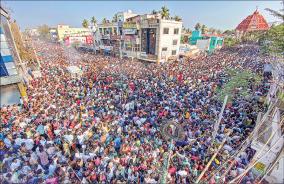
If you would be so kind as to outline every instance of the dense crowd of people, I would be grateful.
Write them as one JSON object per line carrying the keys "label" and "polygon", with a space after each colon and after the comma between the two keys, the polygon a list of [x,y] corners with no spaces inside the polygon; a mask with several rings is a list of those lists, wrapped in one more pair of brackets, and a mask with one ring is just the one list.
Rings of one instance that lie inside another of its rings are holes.
{"label": "dense crowd of people", "polygon": [[[193,183],[201,173],[221,142],[226,139],[225,144],[201,180],[211,183],[223,181],[229,181],[242,173],[253,156],[255,152],[249,147],[237,157],[232,158],[233,154],[237,153],[241,144],[252,131],[255,125],[258,112],[263,111],[265,107],[258,97],[265,96],[268,90],[267,78],[263,78],[259,84],[250,79],[249,85],[246,89],[248,96],[244,96],[238,93],[238,88],[231,96],[231,100],[227,103],[216,138],[212,141],[212,135],[214,124],[218,118],[223,102],[218,97],[216,90],[223,87],[232,77],[226,70],[231,69],[238,71],[248,70],[261,75],[263,64],[269,62],[269,58],[261,56],[256,46],[249,46],[230,49],[224,49],[208,56],[202,55],[194,59],[184,59],[174,62],[159,64],[150,64],[129,60],[77,52],[59,45],[41,42],[35,43],[37,52],[41,53],[41,77],[33,76],[27,85],[28,99],[22,99],[20,105],[8,105],[1,108],[1,152],[0,156],[1,164],[1,183],[45,183],[50,184],[67,183],[160,183],[163,172],[164,154],[170,151],[170,142],[166,140],[161,132],[161,126],[170,120],[182,125],[183,137],[179,141],[175,139],[166,180],[171,183]],[[73,77],[66,68],[73,65],[78,66],[82,71],[82,76]],[[242,182],[247,183],[253,183],[255,179],[251,172],[247,173]],[[228,168],[224,163],[228,160],[235,162],[224,178],[220,177]],[[231,134],[226,138],[228,132]]]}

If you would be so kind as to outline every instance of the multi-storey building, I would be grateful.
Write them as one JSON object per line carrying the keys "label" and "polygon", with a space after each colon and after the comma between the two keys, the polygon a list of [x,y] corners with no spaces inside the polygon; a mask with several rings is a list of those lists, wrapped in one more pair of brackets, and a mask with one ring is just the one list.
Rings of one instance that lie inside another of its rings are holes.
{"label": "multi-storey building", "polygon": [[122,37],[124,34],[124,24],[127,19],[136,16],[137,14],[131,12],[133,11],[129,10],[125,12],[120,12],[116,13],[117,18],[117,22],[111,22],[109,21],[98,24],[98,29],[96,34],[95,35],[96,42],[95,44],[101,51],[102,49],[104,53],[108,53],[111,52],[116,56],[122,55],[121,54],[121,48],[123,47],[122,42]]}
{"label": "multi-storey building", "polygon": [[92,32],[91,29],[87,28],[73,28],[68,25],[58,25],[57,28],[57,38],[60,42],[64,41],[64,39],[72,37],[76,37],[80,38],[83,37],[92,36]]}
{"label": "multi-storey building", "polygon": [[131,27],[125,26],[123,39],[124,43],[123,52],[126,56],[138,58],[138,59],[153,62],[163,62],[168,61],[169,58],[178,56],[179,50],[182,27],[182,22],[173,20],[162,19],[160,14],[151,15],[151,14],[137,16],[127,19],[127,24],[132,25]]}
{"label": "multi-storey building", "polygon": [[20,102],[20,97],[26,97],[26,93],[25,88],[22,81],[24,80],[25,73],[26,73],[24,64],[22,62],[17,49],[11,29],[8,13],[1,7],[1,22],[0,26],[1,42],[1,46],[0,69],[0,85],[1,95],[0,104],[1,106],[5,105],[16,104]]}

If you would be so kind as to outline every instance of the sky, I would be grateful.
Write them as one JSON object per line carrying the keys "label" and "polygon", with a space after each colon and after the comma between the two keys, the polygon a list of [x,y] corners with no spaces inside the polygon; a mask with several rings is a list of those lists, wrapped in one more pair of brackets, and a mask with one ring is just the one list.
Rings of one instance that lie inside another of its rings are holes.
{"label": "sky", "polygon": [[246,17],[254,12],[257,8],[269,23],[278,20],[263,9],[268,8],[276,10],[281,9],[281,1],[149,1],[97,1],[9,1],[0,2],[11,12],[11,17],[16,20],[22,31],[26,28],[34,28],[45,23],[50,26],[55,26],[59,24],[67,24],[73,27],[82,27],[82,19],[89,19],[94,15],[100,23],[103,18],[112,19],[113,15],[117,12],[132,10],[133,13],[143,14],[150,13],[153,9],[160,10],[162,6],[168,7],[170,11],[170,16],[179,15],[183,20],[183,25],[187,28],[193,29],[195,24],[198,22],[207,26],[222,30],[233,29]]}

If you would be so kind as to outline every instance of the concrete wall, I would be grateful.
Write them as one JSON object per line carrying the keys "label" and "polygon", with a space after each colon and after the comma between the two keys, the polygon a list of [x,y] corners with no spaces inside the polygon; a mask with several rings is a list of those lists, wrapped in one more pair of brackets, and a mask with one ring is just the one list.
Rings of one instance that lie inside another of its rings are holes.
{"label": "concrete wall", "polygon": [[17,104],[20,102],[20,97],[21,97],[18,86],[16,84],[13,84],[9,85],[1,86],[0,89],[1,94],[0,99],[0,106],[8,105]]}
{"label": "concrete wall", "polygon": [[210,39],[206,39],[202,40],[197,40],[197,41],[196,45],[199,50],[202,51],[207,51],[209,49],[210,43]]}
{"label": "concrete wall", "polygon": [[[167,60],[168,57],[173,56],[172,53],[173,50],[177,51],[175,52],[177,53],[173,55],[176,56],[177,56],[179,52],[180,41],[181,37],[182,26],[182,22],[175,21],[171,20],[165,20],[161,19],[160,22],[158,31],[159,35],[157,35],[157,48],[158,54],[157,52],[158,58],[164,58]],[[169,34],[164,34],[164,28],[169,28]],[[174,29],[179,29],[178,34],[174,34]],[[177,40],[177,44],[175,45],[173,45],[173,41],[176,40]],[[167,48],[167,51],[162,51],[162,48]]]}

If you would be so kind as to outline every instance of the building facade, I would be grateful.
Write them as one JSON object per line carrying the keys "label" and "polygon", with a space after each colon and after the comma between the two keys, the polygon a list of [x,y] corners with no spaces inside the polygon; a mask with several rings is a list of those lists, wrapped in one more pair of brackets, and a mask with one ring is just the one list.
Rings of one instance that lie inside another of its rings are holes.
{"label": "building facade", "polygon": [[124,42],[124,38],[126,39],[126,46],[129,46],[129,40],[127,41],[129,37],[129,36],[124,37],[124,34],[125,35],[129,35],[133,34],[130,32],[126,32],[130,30],[129,28],[125,27],[125,22],[130,18],[137,16],[137,14],[131,12],[133,11],[129,10],[125,12],[120,12],[116,13],[117,18],[117,22],[111,22],[109,21],[99,24],[97,30],[95,34],[95,42],[96,48],[102,52],[103,53],[109,55],[117,56],[121,56],[122,54],[121,52],[123,47],[125,46]]}
{"label": "building facade", "polygon": [[85,28],[73,28],[68,25],[58,25],[57,28],[57,35],[58,35],[57,37],[58,41],[63,42],[65,38],[70,37],[80,37],[91,36],[92,34],[92,33],[91,29]]}
{"label": "building facade", "polygon": [[201,34],[201,31],[197,30],[196,30],[192,32],[192,36],[189,39],[189,43],[192,45],[196,45],[199,50],[202,51],[210,53],[214,51],[216,49],[218,49],[222,48],[224,40],[223,35],[215,34]]}
{"label": "building facade", "polygon": [[124,23],[123,30],[123,35],[122,39],[124,44],[122,49],[123,55],[136,58],[142,60],[153,62],[163,62],[168,61],[169,58],[178,56],[179,50],[182,27],[182,22],[171,20],[162,19],[159,14],[151,15],[153,14],[146,14],[137,16],[127,19],[127,23]]}
{"label": "building facade", "polygon": [[0,26],[1,42],[1,46],[0,69],[0,81],[1,99],[0,103],[1,106],[6,105],[16,104],[20,102],[20,97],[26,97],[26,91],[23,82],[25,71],[17,49],[11,29],[8,13],[1,7],[1,22]]}

